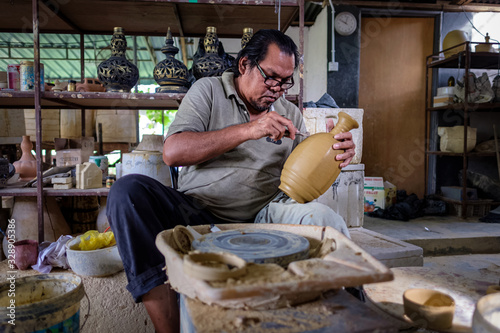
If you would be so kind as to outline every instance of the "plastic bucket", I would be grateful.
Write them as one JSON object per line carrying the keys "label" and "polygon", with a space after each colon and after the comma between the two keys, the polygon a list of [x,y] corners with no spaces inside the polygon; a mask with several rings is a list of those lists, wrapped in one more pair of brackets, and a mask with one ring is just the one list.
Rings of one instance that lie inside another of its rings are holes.
{"label": "plastic bucket", "polygon": [[79,326],[80,318],[79,314],[80,306],[80,301],[83,297],[85,292],[81,278],[73,274],[42,274],[21,278],[7,276],[7,282],[0,283],[0,332],[79,332]]}

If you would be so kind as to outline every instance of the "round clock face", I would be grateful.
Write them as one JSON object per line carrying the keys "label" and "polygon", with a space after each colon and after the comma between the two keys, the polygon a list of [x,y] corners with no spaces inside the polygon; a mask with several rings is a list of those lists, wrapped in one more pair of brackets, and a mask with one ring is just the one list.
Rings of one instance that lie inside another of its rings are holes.
{"label": "round clock face", "polygon": [[357,26],[357,20],[355,16],[351,13],[349,12],[341,12],[335,17],[334,22],[334,26],[337,33],[341,35],[346,36],[350,35],[356,30]]}

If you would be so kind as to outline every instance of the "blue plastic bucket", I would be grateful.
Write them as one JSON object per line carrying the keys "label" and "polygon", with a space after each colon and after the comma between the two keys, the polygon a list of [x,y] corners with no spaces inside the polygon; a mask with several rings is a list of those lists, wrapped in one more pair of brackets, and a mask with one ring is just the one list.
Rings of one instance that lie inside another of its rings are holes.
{"label": "blue plastic bucket", "polygon": [[81,278],[73,274],[44,274],[18,278],[15,273],[11,275],[7,274],[7,282],[0,283],[0,332],[79,332],[80,311],[80,301],[83,297],[85,292]]}

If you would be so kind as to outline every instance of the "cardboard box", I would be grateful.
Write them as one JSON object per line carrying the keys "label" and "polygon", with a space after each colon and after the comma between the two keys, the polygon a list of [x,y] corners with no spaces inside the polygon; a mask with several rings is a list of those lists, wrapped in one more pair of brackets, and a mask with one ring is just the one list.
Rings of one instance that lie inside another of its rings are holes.
{"label": "cardboard box", "polygon": [[397,187],[393,184],[387,181],[384,181],[385,204],[385,209],[386,209],[391,206],[391,205],[396,203],[397,197]]}
{"label": "cardboard box", "polygon": [[84,138],[77,139],[55,138],[56,162],[56,166],[70,166],[75,165],[82,164],[89,161],[89,157],[93,155],[94,149],[94,138],[90,137],[82,137]]}
{"label": "cardboard box", "polygon": [[374,211],[377,208],[385,209],[385,197],[384,182],[382,177],[365,177],[364,184],[364,211],[365,213]]}

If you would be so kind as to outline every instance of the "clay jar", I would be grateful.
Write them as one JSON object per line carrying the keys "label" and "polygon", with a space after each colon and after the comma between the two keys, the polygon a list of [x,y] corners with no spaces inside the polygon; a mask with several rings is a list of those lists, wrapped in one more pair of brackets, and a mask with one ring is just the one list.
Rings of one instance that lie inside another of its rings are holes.
{"label": "clay jar", "polygon": [[435,290],[425,289],[409,289],[404,292],[403,297],[404,311],[406,316],[416,324],[423,327],[436,330],[444,330],[451,327],[454,315],[455,305],[453,298],[446,294]]}
{"label": "clay jar", "polygon": [[20,180],[28,181],[36,177],[36,161],[35,157],[34,157],[31,152],[33,145],[30,140],[30,136],[23,136],[21,144],[22,155],[20,159],[13,163],[16,171],[20,176]]}
{"label": "clay jar", "polygon": [[318,133],[311,136],[299,144],[293,151],[285,163],[281,176],[281,183],[279,188],[291,198],[300,203],[304,203],[314,200],[327,191],[339,175],[341,170],[339,166],[342,162],[335,159],[337,154],[343,153],[343,150],[333,150],[332,145],[339,142],[333,138],[337,134],[350,131],[352,129],[358,128],[358,123],[351,117],[343,112],[339,112],[337,125],[328,133]]}
{"label": "clay jar", "polygon": [[37,264],[38,252],[38,242],[34,240],[27,239],[19,241],[13,243],[15,251],[15,266],[20,270],[26,270],[31,266]]}

